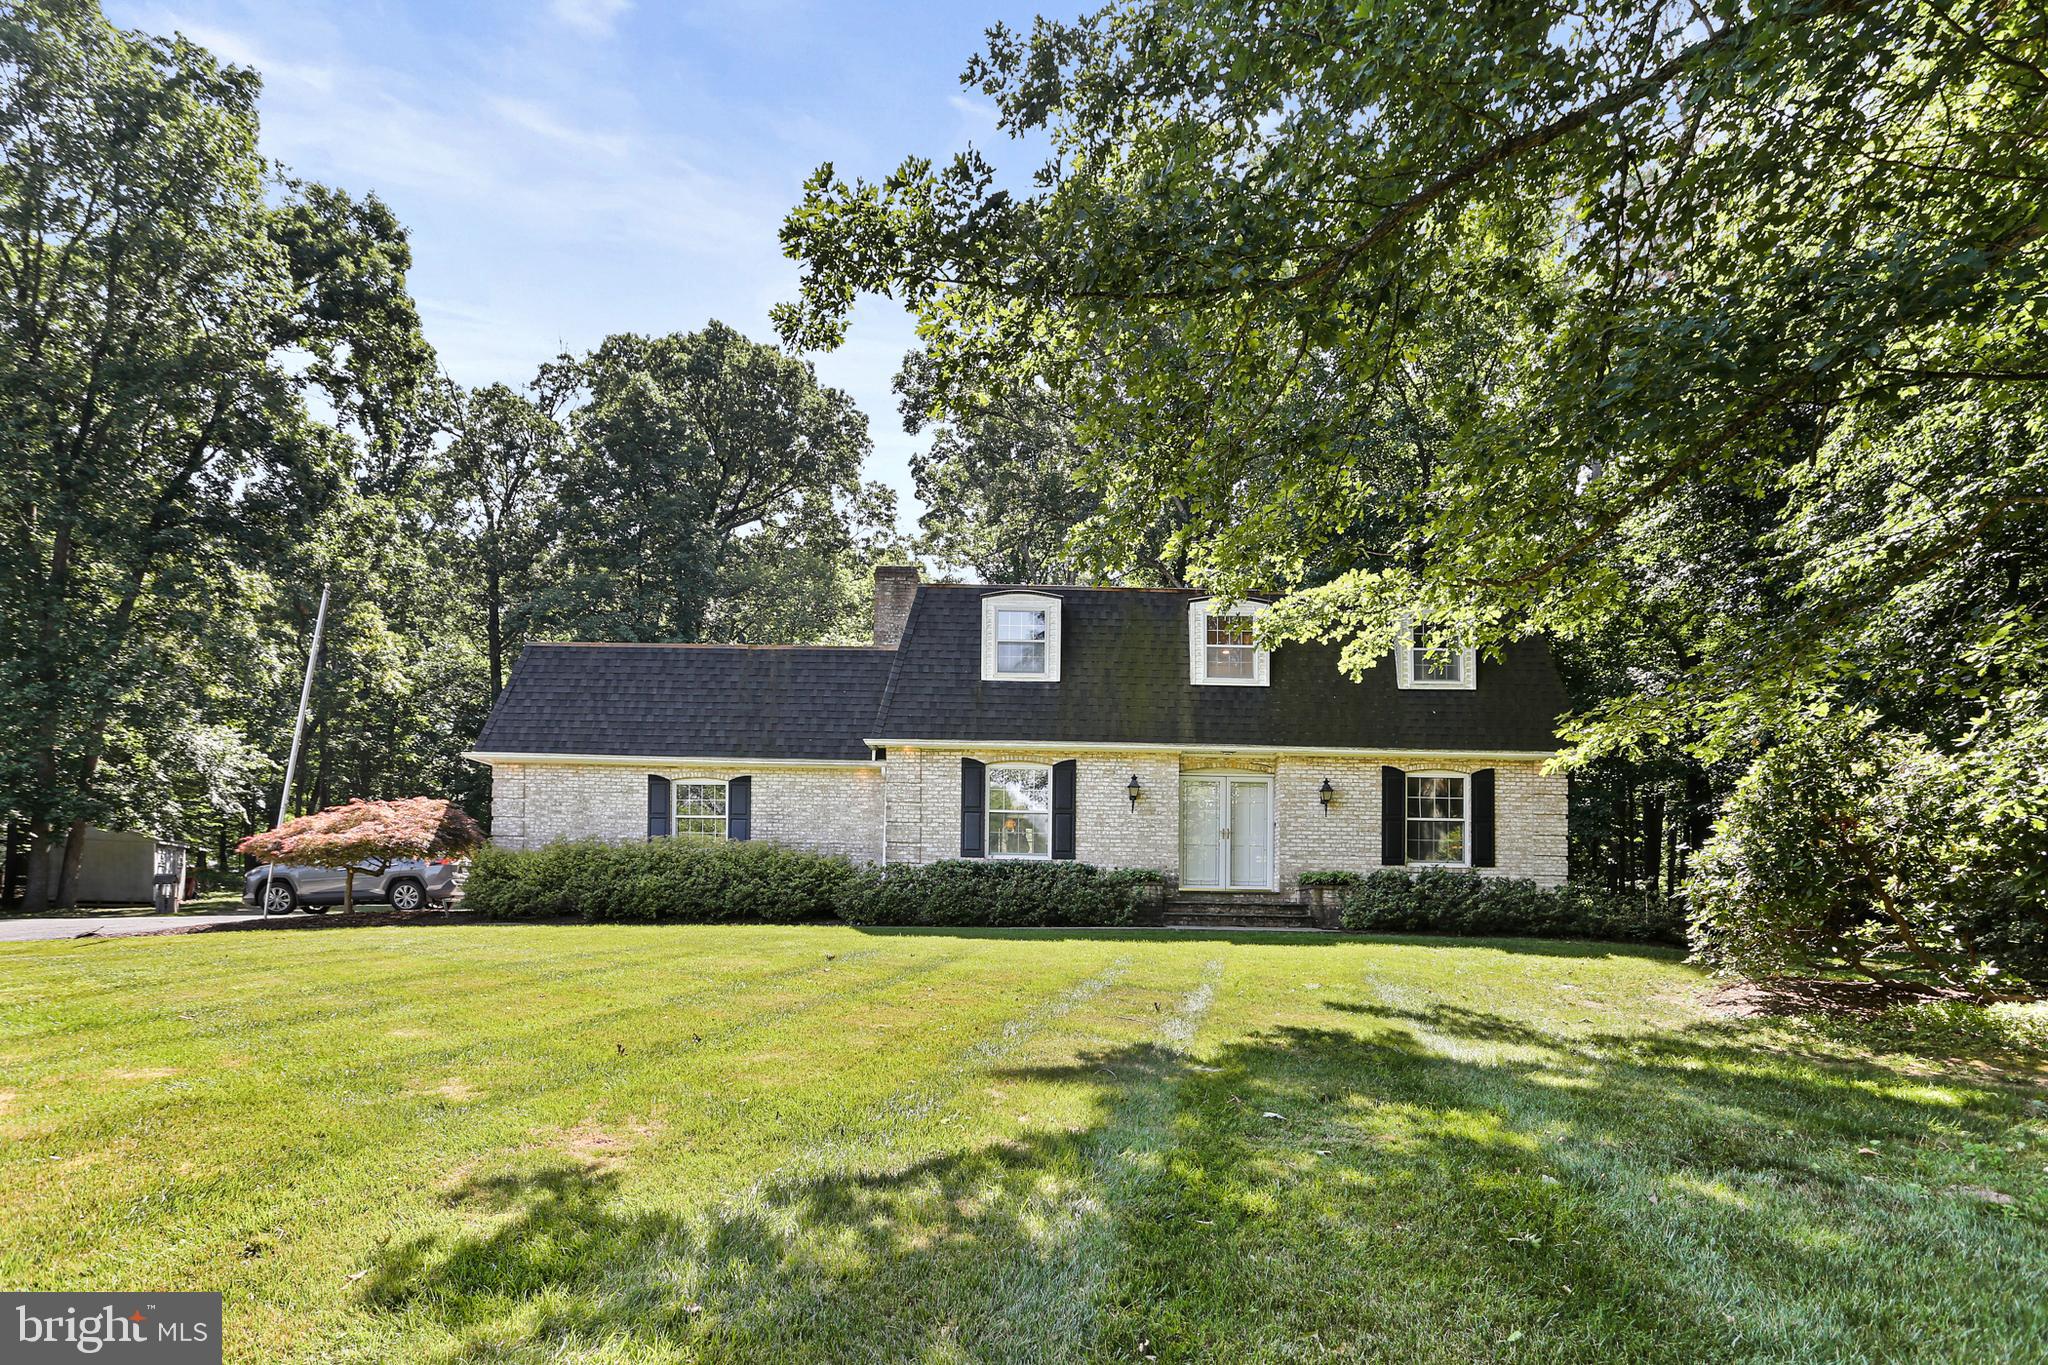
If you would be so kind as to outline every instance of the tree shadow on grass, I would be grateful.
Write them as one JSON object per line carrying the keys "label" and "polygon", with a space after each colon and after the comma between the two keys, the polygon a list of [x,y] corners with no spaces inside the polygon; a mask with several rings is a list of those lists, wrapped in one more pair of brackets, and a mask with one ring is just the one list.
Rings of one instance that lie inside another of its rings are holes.
{"label": "tree shadow on grass", "polygon": [[[2011,1115],[2004,1095],[1935,1095],[1882,1066],[1839,1067],[1764,1054],[1722,1025],[1662,1036],[1556,1036],[1500,1014],[1439,1005],[1410,1010],[1328,1004],[1362,1027],[1278,1027],[1221,1045],[1198,1062],[1153,1046],[1090,1052],[1062,1065],[1000,1069],[990,1079],[1085,1087],[1093,1106],[1086,1122],[859,1168],[850,1149],[792,1151],[788,1168],[705,1208],[666,1203],[604,1167],[561,1162],[473,1179],[447,1196],[471,1226],[388,1247],[362,1287],[369,1307],[446,1331],[449,1356],[554,1358],[585,1353],[723,1360],[1412,1358],[1658,1360],[2023,1355],[2043,1338],[2042,1307],[2010,1289],[2048,1272],[2041,1226],[1908,1189],[1912,1147],[1936,1134],[1986,1139]],[[1955,1269],[1959,1254],[2002,1270],[1995,1278]]]}

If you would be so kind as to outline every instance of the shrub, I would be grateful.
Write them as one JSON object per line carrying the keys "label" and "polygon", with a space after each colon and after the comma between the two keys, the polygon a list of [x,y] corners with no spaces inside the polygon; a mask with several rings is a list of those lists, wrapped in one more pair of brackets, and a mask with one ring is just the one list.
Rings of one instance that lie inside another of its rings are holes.
{"label": "shrub", "polygon": [[477,856],[464,891],[464,904],[494,917],[519,919],[567,917],[616,922],[793,922],[831,917],[857,874],[848,860],[786,848],[762,841],[724,842],[682,838],[627,845],[587,841],[559,843],[528,851],[488,849]]}
{"label": "shrub", "polygon": [[1669,906],[1574,883],[1550,890],[1524,879],[1482,877],[1476,872],[1429,868],[1416,873],[1390,867],[1358,879],[1345,893],[1340,923],[1346,930],[1384,932],[1429,932],[1468,936],[1513,936],[1671,943],[1682,942],[1679,912]]}
{"label": "shrub", "polygon": [[1306,887],[1326,886],[1347,887],[1361,884],[1365,879],[1365,874],[1344,870],[1314,870],[1301,874],[1298,880],[1300,885]]}
{"label": "shrub", "polygon": [[464,891],[464,905],[500,919],[569,918],[614,922],[791,922],[839,917],[853,924],[987,926],[1116,925],[1134,922],[1146,899],[1144,888],[1162,881],[1156,872],[1099,869],[1074,862],[948,861],[920,867],[856,868],[847,860],[767,843],[670,839],[641,843],[566,842],[526,851],[487,849],[477,856]]}
{"label": "shrub", "polygon": [[2048,784],[2041,779],[2041,754],[2048,745],[2048,723],[1990,724],[1959,750],[1942,751],[1915,734],[1876,728],[1864,714],[1814,720],[1761,754],[1736,786],[1687,885],[1695,956],[1713,970],[1759,976],[1853,970],[1876,976],[1899,973],[1947,986],[1994,993],[2048,978]]}
{"label": "shrub", "polygon": [[840,916],[851,924],[1010,927],[1079,925],[1125,925],[1135,922],[1147,901],[1146,889],[1164,881],[1158,873],[1146,870],[1105,870],[1083,863],[970,860],[962,859],[917,866],[902,865],[862,870],[839,907]]}

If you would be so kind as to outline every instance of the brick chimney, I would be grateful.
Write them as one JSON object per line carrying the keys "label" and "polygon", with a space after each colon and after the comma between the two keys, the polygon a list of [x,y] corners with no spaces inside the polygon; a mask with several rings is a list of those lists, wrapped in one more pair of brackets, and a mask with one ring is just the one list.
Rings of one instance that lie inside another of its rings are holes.
{"label": "brick chimney", "polygon": [[900,643],[920,579],[919,568],[914,565],[879,565],[874,570],[874,642],[878,647],[894,648]]}

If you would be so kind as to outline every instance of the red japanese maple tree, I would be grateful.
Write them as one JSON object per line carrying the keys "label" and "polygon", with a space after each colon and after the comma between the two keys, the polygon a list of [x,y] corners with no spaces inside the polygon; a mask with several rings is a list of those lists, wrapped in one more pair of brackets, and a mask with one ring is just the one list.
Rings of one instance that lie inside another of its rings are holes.
{"label": "red japanese maple tree", "polygon": [[337,869],[345,872],[344,911],[353,909],[353,878],[359,870],[379,874],[395,863],[407,860],[465,856],[481,847],[487,838],[481,826],[461,808],[442,798],[417,797],[390,801],[356,800],[287,822],[275,829],[253,835],[239,843],[238,851],[262,861]]}

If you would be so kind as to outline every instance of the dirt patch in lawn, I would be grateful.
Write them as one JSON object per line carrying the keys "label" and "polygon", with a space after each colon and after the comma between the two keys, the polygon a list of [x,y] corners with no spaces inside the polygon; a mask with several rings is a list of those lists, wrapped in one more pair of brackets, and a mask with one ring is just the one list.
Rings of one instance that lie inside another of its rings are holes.
{"label": "dirt patch in lawn", "polygon": [[606,1167],[633,1149],[651,1140],[660,1133],[660,1125],[652,1121],[635,1120],[609,1130],[589,1121],[563,1132],[552,1145],[591,1166]]}
{"label": "dirt patch in lawn", "polygon": [[1894,1006],[1968,999],[1961,993],[1911,984],[1851,980],[1786,978],[1722,984],[1706,993],[1705,1004],[1710,1011],[1728,1018],[1831,1016],[1853,1018],[1871,1018]]}
{"label": "dirt patch in lawn", "polygon": [[436,1096],[454,1103],[463,1103],[475,1098],[480,1093],[462,1077],[450,1077],[438,1083],[418,1088],[417,1093]]}

